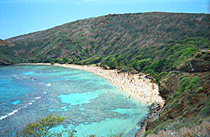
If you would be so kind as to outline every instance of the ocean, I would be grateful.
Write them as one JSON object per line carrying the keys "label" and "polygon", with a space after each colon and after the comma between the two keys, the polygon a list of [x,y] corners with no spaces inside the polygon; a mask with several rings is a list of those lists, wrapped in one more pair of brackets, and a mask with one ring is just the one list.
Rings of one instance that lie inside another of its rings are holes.
{"label": "ocean", "polygon": [[76,136],[79,137],[84,137],[89,135],[106,136],[109,134],[115,134],[125,132],[124,137],[134,137],[135,135],[141,127],[139,122],[147,117],[149,113],[149,107],[134,100],[129,99],[125,99],[125,96],[119,87],[109,82],[108,80],[93,73],[80,70],[56,66],[28,65],[14,65],[10,66],[0,66],[0,131],[2,132],[8,130],[11,132],[10,136],[15,136],[14,131],[23,129],[22,128],[31,122],[35,122],[39,119],[45,117],[49,114],[58,114],[66,118],[61,124],[50,130],[52,131],[59,132],[62,130],[73,129],[77,131]]}

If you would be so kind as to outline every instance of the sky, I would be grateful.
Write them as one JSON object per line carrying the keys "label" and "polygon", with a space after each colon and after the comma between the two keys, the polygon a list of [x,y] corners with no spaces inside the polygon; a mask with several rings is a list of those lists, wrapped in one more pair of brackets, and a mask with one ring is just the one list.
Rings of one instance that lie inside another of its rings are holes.
{"label": "sky", "polygon": [[44,30],[67,23],[81,19],[87,19],[92,17],[96,17],[111,14],[137,13],[144,12],[166,12],[189,13],[201,13],[210,14],[210,0],[0,0],[0,39],[5,39],[16,36],[34,32]]}

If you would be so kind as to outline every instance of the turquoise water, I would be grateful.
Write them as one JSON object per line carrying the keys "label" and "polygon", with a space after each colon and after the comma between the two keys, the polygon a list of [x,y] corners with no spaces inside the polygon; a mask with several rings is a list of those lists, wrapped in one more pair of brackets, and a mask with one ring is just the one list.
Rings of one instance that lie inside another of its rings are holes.
{"label": "turquoise water", "polygon": [[13,105],[16,105],[21,101],[19,100],[12,102]]}
{"label": "turquoise water", "polygon": [[36,122],[38,119],[46,117],[49,113],[58,114],[67,118],[59,125],[51,130],[58,132],[62,130],[73,129],[77,131],[77,136],[81,137],[93,134],[100,136],[106,136],[112,133],[116,134],[125,131],[125,137],[133,137],[140,128],[139,122],[147,117],[149,111],[149,107],[132,100],[127,100],[118,87],[114,86],[106,79],[89,72],[73,69],[55,66],[18,65],[6,66],[0,67],[0,131],[3,131],[7,129],[11,130],[19,130],[30,122]]}

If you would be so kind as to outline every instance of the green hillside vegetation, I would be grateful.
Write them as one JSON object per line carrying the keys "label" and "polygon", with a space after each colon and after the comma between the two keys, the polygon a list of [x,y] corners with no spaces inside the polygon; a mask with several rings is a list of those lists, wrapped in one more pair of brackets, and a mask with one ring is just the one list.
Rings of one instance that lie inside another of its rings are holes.
{"label": "green hillside vegetation", "polygon": [[187,128],[196,125],[202,124],[203,121],[210,116],[210,106],[209,102],[210,86],[210,38],[210,25],[209,27],[210,18],[210,14],[187,14],[165,13],[139,13],[135,14],[116,14],[81,20],[69,23],[47,30],[24,35],[5,40],[9,42],[0,45],[0,60],[1,64],[28,63],[52,63],[87,65],[95,64],[106,69],[117,69],[123,71],[132,72],[134,71],[146,73],[152,80],[159,84],[160,94],[166,101],[165,105],[160,114],[157,120],[148,122],[145,135],[158,134],[163,130],[176,130],[178,132],[183,126]]}
{"label": "green hillside vegetation", "polygon": [[[169,45],[176,44],[200,45],[203,44],[203,48],[208,48],[209,43],[205,39],[210,37],[209,18],[209,14],[184,14],[162,13],[138,13],[136,14],[117,14],[109,15],[77,21],[58,26],[48,30],[33,33],[15,37],[6,40],[9,42],[8,46],[1,46],[0,53],[8,55],[14,60],[18,62],[54,62],[82,64],[90,64],[100,62],[97,57],[112,57],[120,55],[129,62],[137,56],[142,54],[142,52],[150,50],[152,54],[151,47],[153,51],[166,48],[162,52],[168,51]],[[142,55],[139,59],[148,57],[150,55]],[[201,38],[197,42],[196,44],[194,39],[199,37]],[[121,61],[121,64],[127,64],[126,61]],[[169,56],[173,49],[166,55]],[[182,50],[175,47],[174,50]],[[151,60],[155,58],[154,54],[151,58]],[[115,60],[111,61],[115,64]],[[191,38],[193,39],[186,39]]]}

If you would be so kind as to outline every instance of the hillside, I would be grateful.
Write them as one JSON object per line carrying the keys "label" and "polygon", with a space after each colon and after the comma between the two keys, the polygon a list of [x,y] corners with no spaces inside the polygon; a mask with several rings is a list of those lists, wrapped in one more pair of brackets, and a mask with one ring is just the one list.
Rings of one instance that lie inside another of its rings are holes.
{"label": "hillside", "polygon": [[39,62],[50,58],[69,57],[73,59],[72,63],[76,63],[79,61],[93,57],[94,55],[98,57],[122,53],[125,58],[129,59],[130,53],[135,54],[133,53],[139,54],[140,52],[136,53],[139,48],[146,47],[157,46],[168,43],[169,44],[174,42],[174,40],[179,41],[191,37],[210,37],[209,15],[205,14],[186,14],[164,13],[139,13],[137,14],[120,14],[108,15],[90,19],[80,20],[55,27],[51,29],[15,37],[5,40],[12,43],[7,46],[1,46],[0,53],[4,55],[10,55],[15,62],[24,62],[37,60]]}
{"label": "hillside", "polygon": [[159,130],[164,129],[171,130],[171,124],[176,125],[172,130],[178,130],[182,127],[178,125],[186,126],[185,123],[190,121],[194,124],[199,124],[207,117],[209,117],[210,113],[209,95],[210,93],[210,51],[210,14],[155,13],[137,13],[135,14],[116,14],[81,20],[69,23],[46,30],[32,33],[11,38],[6,40],[0,44],[0,64],[8,64],[33,62],[60,63],[78,64],[82,65],[95,64],[105,68],[116,69],[123,71],[134,71],[143,72],[154,78],[151,80],[159,84],[160,91],[160,95],[166,100],[166,104],[159,114],[159,118],[154,121],[148,123],[146,129],[146,134],[158,133]]}

